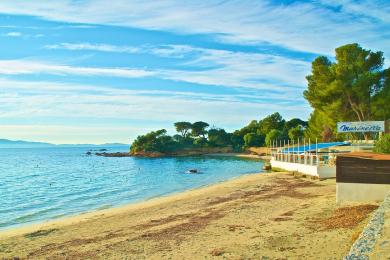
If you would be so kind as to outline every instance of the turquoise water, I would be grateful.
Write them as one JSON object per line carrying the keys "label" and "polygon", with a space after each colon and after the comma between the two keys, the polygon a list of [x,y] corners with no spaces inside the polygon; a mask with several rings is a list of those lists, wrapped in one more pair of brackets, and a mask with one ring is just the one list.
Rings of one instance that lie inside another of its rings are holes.
{"label": "turquoise water", "polygon": [[[262,165],[261,161],[228,157],[197,157],[175,158],[109,158],[85,155],[89,148],[39,148],[37,149],[0,149],[0,229],[5,229],[30,223],[77,214],[98,209],[108,208],[195,188],[233,178],[243,174],[253,173],[261,171]],[[186,174],[187,170],[194,168],[200,170],[201,174]],[[122,151],[118,148],[107,149],[110,151]],[[123,147],[122,152],[128,148]]]}

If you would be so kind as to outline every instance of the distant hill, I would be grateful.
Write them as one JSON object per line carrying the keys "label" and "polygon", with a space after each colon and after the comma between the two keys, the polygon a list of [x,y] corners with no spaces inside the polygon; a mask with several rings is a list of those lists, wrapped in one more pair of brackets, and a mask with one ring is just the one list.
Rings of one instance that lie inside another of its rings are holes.
{"label": "distant hill", "polygon": [[129,147],[129,145],[128,144],[116,143],[110,143],[98,145],[94,144],[60,144],[58,145],[49,143],[41,142],[35,142],[20,140],[16,140],[0,139],[0,148],[40,148],[61,147],[120,147],[125,146]]}

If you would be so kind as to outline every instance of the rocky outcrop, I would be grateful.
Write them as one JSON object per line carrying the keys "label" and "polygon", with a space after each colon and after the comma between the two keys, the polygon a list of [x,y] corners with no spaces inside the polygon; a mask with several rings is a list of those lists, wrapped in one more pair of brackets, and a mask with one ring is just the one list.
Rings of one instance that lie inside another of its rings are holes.
{"label": "rocky outcrop", "polygon": [[174,152],[165,153],[157,152],[136,152],[131,154],[132,156],[141,157],[145,157],[154,158],[158,157],[179,156],[194,156],[210,154],[229,153],[233,152],[233,151],[232,147],[205,147],[201,148],[195,148],[179,150]]}
{"label": "rocky outcrop", "polygon": [[154,152],[135,152],[131,153],[127,152],[119,152],[111,153],[105,152],[100,153],[98,152],[94,154],[98,156],[109,157],[132,157],[130,156],[139,157],[156,158],[160,157],[179,156],[193,156],[211,154],[218,154],[229,153],[233,152],[233,151],[232,147],[206,147],[204,148],[198,148],[178,150],[178,151],[168,153]]}
{"label": "rocky outcrop", "polygon": [[131,157],[132,155],[128,152],[119,152],[111,153],[104,152],[100,153],[96,153],[94,154],[98,156],[109,157]]}

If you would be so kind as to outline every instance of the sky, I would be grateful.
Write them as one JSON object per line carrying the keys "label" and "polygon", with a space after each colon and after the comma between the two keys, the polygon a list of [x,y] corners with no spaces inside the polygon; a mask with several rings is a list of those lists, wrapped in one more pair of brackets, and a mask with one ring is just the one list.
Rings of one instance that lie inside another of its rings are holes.
{"label": "sky", "polygon": [[334,49],[341,45],[358,42],[364,48],[383,52],[389,66],[390,55],[390,1],[315,0],[311,1],[195,0],[191,1],[99,0],[0,0],[0,138],[17,139],[58,143],[99,143],[117,142],[130,143],[136,136],[152,130],[164,128],[173,133],[173,123],[177,121],[206,121],[212,126],[224,128],[229,131],[240,128],[252,120],[258,120],[276,111],[287,119],[298,117],[307,120],[312,110],[302,95],[307,86],[305,76],[310,74],[311,63],[316,56],[324,55],[334,60]]}

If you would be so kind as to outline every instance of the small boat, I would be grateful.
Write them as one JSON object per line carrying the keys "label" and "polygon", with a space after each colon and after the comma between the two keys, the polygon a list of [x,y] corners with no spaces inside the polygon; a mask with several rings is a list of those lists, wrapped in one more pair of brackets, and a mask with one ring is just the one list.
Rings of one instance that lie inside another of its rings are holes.
{"label": "small boat", "polygon": [[198,170],[196,169],[191,169],[186,172],[187,173],[194,174],[198,173]]}

